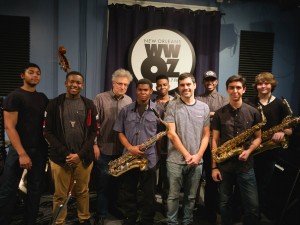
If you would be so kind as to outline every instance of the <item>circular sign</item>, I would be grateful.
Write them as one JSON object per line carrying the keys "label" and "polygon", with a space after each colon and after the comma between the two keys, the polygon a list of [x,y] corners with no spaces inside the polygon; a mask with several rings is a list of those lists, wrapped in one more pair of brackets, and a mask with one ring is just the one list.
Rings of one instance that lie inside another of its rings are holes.
{"label": "circular sign", "polygon": [[170,91],[176,89],[178,86],[178,76],[182,73],[188,72],[193,74],[195,67],[195,52],[193,46],[186,36],[177,30],[164,28],[156,28],[142,32],[134,41],[131,45],[128,58],[129,63],[129,67],[137,80],[144,78],[151,80],[153,84],[154,90],[156,90],[156,76],[163,74],[169,78],[170,87]]}

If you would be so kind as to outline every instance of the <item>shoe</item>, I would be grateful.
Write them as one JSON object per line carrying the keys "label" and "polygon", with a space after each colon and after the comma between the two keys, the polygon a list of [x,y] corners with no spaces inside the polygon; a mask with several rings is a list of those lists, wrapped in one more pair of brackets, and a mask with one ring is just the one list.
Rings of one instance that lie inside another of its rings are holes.
{"label": "shoe", "polygon": [[127,218],[123,220],[122,225],[135,225],[136,223],[136,219],[131,218]]}
{"label": "shoe", "polygon": [[97,220],[95,219],[94,225],[104,225],[105,217],[99,217]]}
{"label": "shoe", "polygon": [[91,225],[90,220],[86,220],[82,222],[77,221],[73,224],[75,225]]}

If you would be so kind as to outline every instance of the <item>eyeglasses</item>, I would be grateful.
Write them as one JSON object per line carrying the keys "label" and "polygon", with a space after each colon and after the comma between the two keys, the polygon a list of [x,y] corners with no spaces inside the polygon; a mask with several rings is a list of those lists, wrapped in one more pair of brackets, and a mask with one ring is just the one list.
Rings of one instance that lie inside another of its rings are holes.
{"label": "eyeglasses", "polygon": [[122,86],[128,87],[129,85],[130,84],[119,82],[115,82],[117,85]]}

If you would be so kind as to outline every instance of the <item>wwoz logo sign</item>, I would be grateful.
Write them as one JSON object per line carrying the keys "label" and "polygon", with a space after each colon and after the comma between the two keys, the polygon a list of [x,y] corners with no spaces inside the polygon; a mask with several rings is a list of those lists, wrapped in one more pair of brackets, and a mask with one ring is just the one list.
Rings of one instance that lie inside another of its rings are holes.
{"label": "wwoz logo sign", "polygon": [[152,81],[154,88],[156,91],[155,76],[162,74],[169,76],[170,90],[176,89],[178,85],[178,76],[182,73],[186,72],[193,73],[195,66],[195,54],[193,46],[185,35],[176,30],[161,28],[148,30],[142,33],[135,39],[130,48],[129,55],[129,66],[137,80],[144,78],[146,78]]}

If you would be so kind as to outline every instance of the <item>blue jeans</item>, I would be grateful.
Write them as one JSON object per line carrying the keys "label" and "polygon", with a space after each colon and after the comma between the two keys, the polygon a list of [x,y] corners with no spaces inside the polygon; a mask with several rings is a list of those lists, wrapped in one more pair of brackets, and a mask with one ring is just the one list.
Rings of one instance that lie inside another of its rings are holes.
{"label": "blue jeans", "polygon": [[168,196],[167,201],[168,210],[167,214],[168,224],[178,224],[178,216],[179,202],[180,192],[183,186],[184,193],[183,200],[183,210],[184,214],[182,223],[185,225],[193,223],[193,212],[197,191],[199,184],[202,172],[202,164],[195,167],[190,167],[187,165],[181,165],[170,162],[167,162],[167,171],[169,182],[169,187],[170,187]]}
{"label": "blue jeans", "polygon": [[[32,166],[31,170],[28,170],[27,177],[27,193],[25,196],[25,220],[24,224],[32,225],[36,223],[36,219],[38,214],[41,192],[41,187],[44,175],[45,175],[45,167],[47,159],[47,147],[43,148],[36,148],[26,149],[27,154],[28,154],[32,161]],[[0,198],[0,225],[9,225],[14,208],[14,207],[17,200],[18,186],[22,175],[23,169],[20,168],[19,161],[19,157],[16,151],[10,146],[6,159],[3,174],[1,175]]]}
{"label": "blue jeans", "polygon": [[259,209],[258,196],[255,176],[254,169],[251,169],[245,172],[226,172],[221,170],[222,180],[219,185],[220,201],[220,209],[222,225],[233,225],[232,216],[233,218],[232,212],[233,204],[232,200],[234,187],[235,182],[239,187],[244,210],[243,225],[255,225],[259,224]]}
{"label": "blue jeans", "polygon": [[101,154],[99,158],[94,164],[94,168],[96,180],[96,190],[97,194],[96,209],[95,209],[97,217],[106,217],[108,213],[109,205],[113,208],[116,207],[116,201],[118,189],[117,178],[113,177],[108,174],[108,164],[110,161],[115,159],[119,157],[119,155],[107,155]]}

